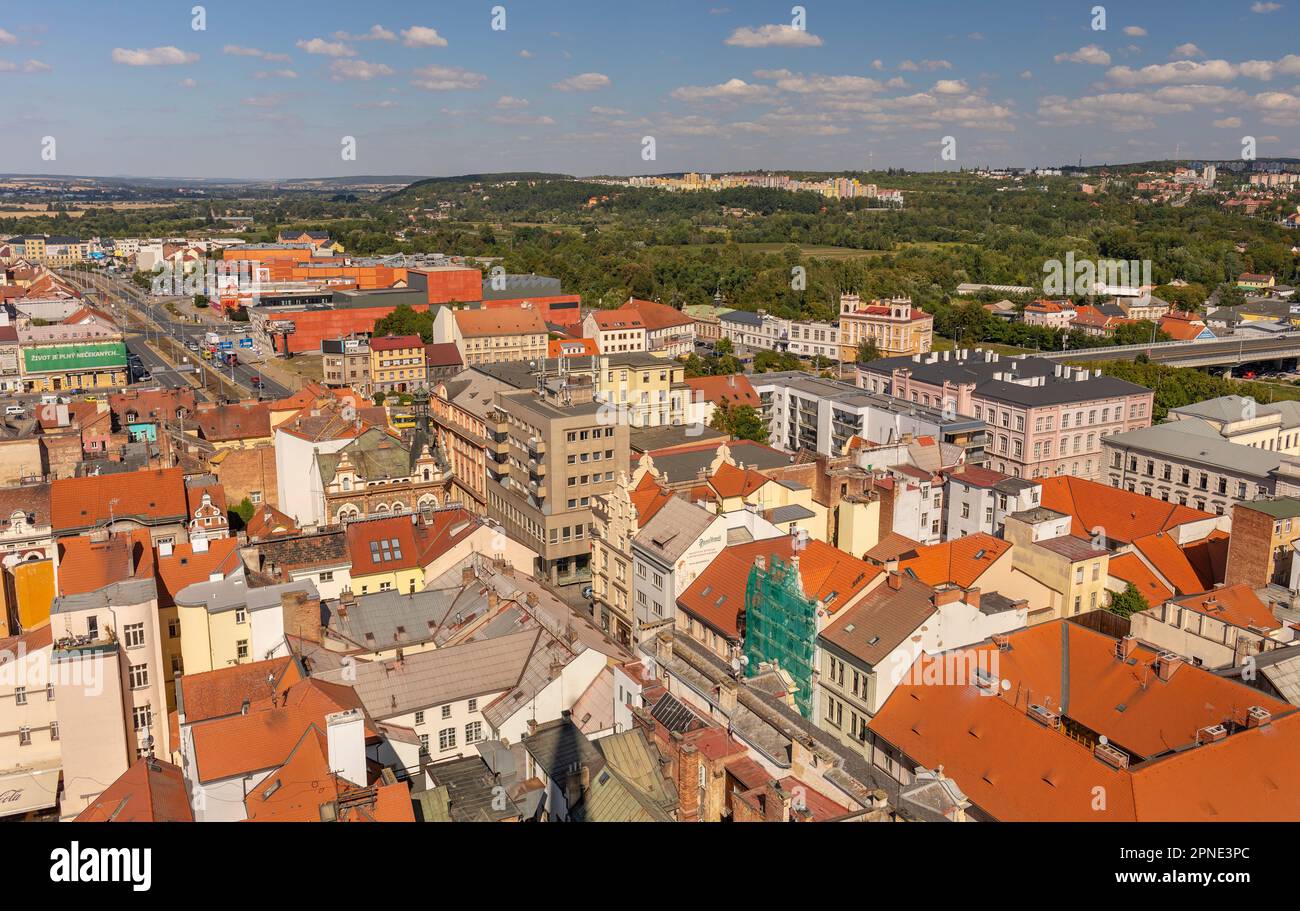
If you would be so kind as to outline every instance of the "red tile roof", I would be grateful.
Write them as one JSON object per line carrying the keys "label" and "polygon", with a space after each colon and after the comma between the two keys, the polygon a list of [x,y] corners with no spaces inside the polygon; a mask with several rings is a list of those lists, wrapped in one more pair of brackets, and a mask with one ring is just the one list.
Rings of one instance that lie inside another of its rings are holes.
{"label": "red tile roof", "polygon": [[1092,481],[1067,475],[1042,479],[1041,504],[1045,507],[1072,517],[1071,533],[1077,537],[1091,539],[1094,529],[1102,529],[1108,539],[1128,544],[1140,537],[1160,531],[1168,531],[1186,523],[1214,519],[1213,515],[1181,505],[1159,500]]}
{"label": "red tile roof", "polygon": [[133,578],[146,578],[152,576],[154,554],[149,531],[145,529],[137,529],[130,532],[120,532],[103,541],[95,541],[86,535],[63,538],[58,543],[59,557],[57,570],[59,594],[65,596],[93,592],[113,583]]}
{"label": "red tile roof", "polygon": [[266,405],[254,402],[241,402],[221,405],[201,404],[193,416],[202,437],[209,442],[229,442],[251,439],[270,438],[272,434],[270,412]]}
{"label": "red tile roof", "polygon": [[684,381],[700,399],[721,406],[724,401],[732,405],[760,408],[761,401],[748,378],[742,374],[733,375],[711,376],[688,378]]}
{"label": "red tile roof", "polygon": [[599,328],[606,330],[623,330],[646,329],[645,324],[640,315],[632,311],[616,310],[607,310],[605,311],[595,311],[591,315]]}
{"label": "red tile roof", "polygon": [[[679,606],[718,632],[733,639],[738,637],[738,614],[743,611],[750,570],[758,556],[764,557],[770,565],[775,558],[788,563],[795,554],[791,535],[724,548],[720,553],[677,600]],[[800,579],[805,597],[815,600],[836,596],[827,608],[829,613],[834,614],[882,574],[883,570],[815,539],[807,541],[803,550],[798,553]]]}
{"label": "red tile roof", "polygon": [[194,822],[194,817],[189,801],[187,785],[180,767],[160,760],[140,758],[76,817],[76,822],[116,822],[120,823],[143,822]]}
{"label": "red tile roof", "polygon": [[[309,679],[294,684],[280,693],[273,703],[271,698],[251,702],[248,713],[214,719],[194,725],[191,730],[197,778],[203,782],[209,782],[280,766],[287,760],[294,747],[312,724],[325,730],[325,715],[349,709],[365,710],[360,699],[351,687]],[[366,736],[377,736],[367,715]]]}
{"label": "red tile roof", "polygon": [[455,310],[454,316],[461,335],[465,337],[488,337],[536,334],[543,335],[547,333],[546,325],[539,311],[531,307],[509,308],[494,308],[478,310]]}
{"label": "red tile roof", "polygon": [[1280,630],[1281,625],[1271,609],[1255,593],[1253,587],[1243,583],[1179,599],[1176,604],[1201,614],[1240,628],[1262,631]]}
{"label": "red tile roof", "polygon": [[909,572],[923,583],[933,586],[951,583],[967,589],[978,586],[980,577],[1011,549],[1011,543],[980,532],[953,541],[916,548],[915,556],[900,560],[899,572]]}
{"label": "red tile roof", "polygon": [[176,544],[168,556],[157,555],[154,572],[158,583],[159,608],[173,607],[175,595],[188,585],[207,581],[213,573],[219,572],[224,576],[236,570],[241,562],[237,553],[239,542],[235,537],[209,540],[206,551],[195,552],[193,543]]}
{"label": "red tile roof", "polygon": [[458,347],[453,343],[432,343],[425,346],[425,361],[427,367],[460,367],[463,363]]}
{"label": "red tile roof", "polygon": [[380,337],[372,337],[370,341],[370,347],[372,351],[388,351],[410,349],[422,349],[425,344],[420,336],[409,335],[405,336],[395,336],[389,335]]}
{"label": "red tile roof", "polygon": [[1196,593],[1204,590],[1201,580],[1185,554],[1173,537],[1161,532],[1136,539],[1132,544],[1136,550],[1164,581],[1173,586],[1176,594],[1181,595]]}
{"label": "red tile roof", "polygon": [[186,723],[191,724],[210,719],[239,713],[244,700],[255,702],[266,698],[274,692],[282,691],[303,679],[297,664],[291,657],[274,659],[224,667],[209,672],[182,675],[176,679],[179,686],[178,709],[170,713],[171,743],[179,743],[179,714],[183,708]]}
{"label": "red tile roof", "polygon": [[693,324],[694,320],[684,313],[670,306],[655,302],[631,298],[618,310],[637,314],[647,329],[652,331],[681,326],[688,326]]}
{"label": "red tile roof", "polygon": [[109,521],[111,517],[140,517],[158,522],[186,519],[186,502],[182,468],[171,468],[129,472],[56,480],[52,482],[52,518],[55,531],[61,531],[89,527]]}
{"label": "red tile roof", "polygon": [[1127,583],[1132,583],[1144,597],[1149,605],[1154,606],[1174,597],[1174,591],[1159,580],[1156,576],[1136,554],[1126,553],[1111,558],[1108,563],[1108,575]]}
{"label": "red tile roof", "polygon": [[575,338],[573,339],[553,339],[548,342],[548,357],[553,358],[559,357],[594,356],[599,354],[599,349],[595,340],[586,338]]}
{"label": "red tile roof", "polygon": [[[974,804],[997,819],[1012,821],[1255,820],[1300,818],[1300,792],[1284,787],[1300,738],[1300,718],[1289,705],[1243,685],[1188,665],[1178,666],[1168,680],[1160,680],[1151,665],[1157,654],[1139,646],[1125,661],[1116,658],[1116,640],[1066,621],[1055,621],[1010,634],[1005,652],[994,645],[977,646],[991,672],[1011,685],[990,697],[974,684],[937,685],[916,667],[869,724],[875,734],[917,763],[933,769],[941,764]],[[1027,712],[1029,703],[1048,706],[1130,755],[1131,768],[1120,771],[1094,757],[1091,747],[1034,720]],[[1235,732],[1222,741],[1194,748],[1198,728],[1232,720]],[[1272,711],[1272,723],[1256,730],[1239,730],[1251,705]],[[1104,788],[1105,803],[1097,803],[1098,787]],[[1063,695],[1062,677],[1070,683]]]}

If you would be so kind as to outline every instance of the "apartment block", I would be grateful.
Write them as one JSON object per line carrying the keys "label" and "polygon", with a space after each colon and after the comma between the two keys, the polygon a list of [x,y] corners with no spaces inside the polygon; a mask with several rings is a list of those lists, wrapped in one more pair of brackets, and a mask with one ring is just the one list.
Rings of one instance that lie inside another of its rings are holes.
{"label": "apartment block", "polygon": [[610,421],[608,410],[593,400],[575,400],[523,392],[496,393],[495,407],[488,424],[489,437],[486,476],[488,515],[502,523],[511,535],[540,554],[537,572],[546,574],[553,584],[570,584],[589,581],[594,499],[612,491],[616,473],[629,463],[628,425],[622,421]]}
{"label": "apartment block", "polygon": [[864,389],[985,421],[989,429],[986,464],[998,472],[1029,479],[1065,475],[1094,479],[1104,477],[1102,438],[1151,425],[1154,394],[1150,389],[1090,371],[1029,356],[1008,357],[978,348],[882,359],[858,368],[858,383]]}

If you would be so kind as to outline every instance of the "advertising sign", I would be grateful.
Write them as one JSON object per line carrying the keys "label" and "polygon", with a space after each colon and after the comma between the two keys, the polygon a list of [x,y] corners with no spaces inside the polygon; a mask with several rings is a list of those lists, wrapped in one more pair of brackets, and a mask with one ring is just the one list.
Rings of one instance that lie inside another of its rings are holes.
{"label": "advertising sign", "polygon": [[25,374],[65,372],[98,369],[125,368],[127,363],[126,346],[121,342],[105,342],[92,344],[60,345],[47,345],[22,348],[24,370]]}

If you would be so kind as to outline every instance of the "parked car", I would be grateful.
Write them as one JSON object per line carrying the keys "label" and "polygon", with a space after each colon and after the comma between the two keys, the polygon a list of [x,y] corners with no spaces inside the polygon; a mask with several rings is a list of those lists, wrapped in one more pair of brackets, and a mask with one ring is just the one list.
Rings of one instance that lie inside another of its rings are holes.
{"label": "parked car", "polygon": [[6,406],[5,413],[6,417],[13,416],[22,416],[25,412],[25,408],[20,405],[12,405]]}

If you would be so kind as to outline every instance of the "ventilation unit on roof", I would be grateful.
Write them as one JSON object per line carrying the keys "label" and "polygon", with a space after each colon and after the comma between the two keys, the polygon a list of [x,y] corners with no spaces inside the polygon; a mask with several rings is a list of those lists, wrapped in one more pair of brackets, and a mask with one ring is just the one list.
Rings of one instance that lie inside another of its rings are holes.
{"label": "ventilation unit on roof", "polygon": [[1094,756],[1113,768],[1120,769],[1127,769],[1129,764],[1129,757],[1127,753],[1107,743],[1097,743],[1094,748]]}
{"label": "ventilation unit on roof", "polygon": [[1052,729],[1059,729],[1060,725],[1060,715],[1044,706],[1039,704],[1031,704],[1028,709],[1029,716],[1040,723]]}
{"label": "ventilation unit on roof", "polygon": [[1249,728],[1259,727],[1268,724],[1271,720],[1271,712],[1266,708],[1259,706],[1253,706],[1248,709],[1246,725]]}

